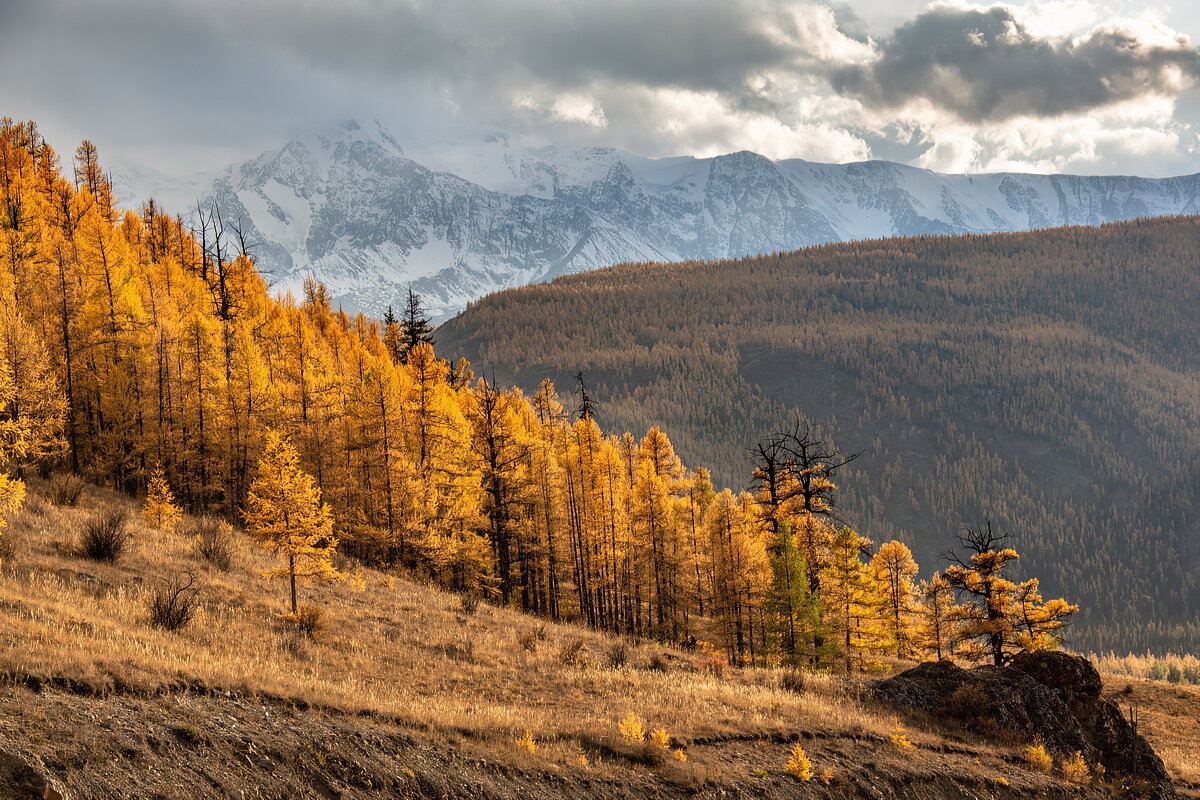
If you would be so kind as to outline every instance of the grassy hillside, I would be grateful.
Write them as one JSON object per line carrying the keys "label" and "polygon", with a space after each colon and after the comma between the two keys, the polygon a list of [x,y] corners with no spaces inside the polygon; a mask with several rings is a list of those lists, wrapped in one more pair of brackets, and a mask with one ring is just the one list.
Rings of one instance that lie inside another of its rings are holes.
{"label": "grassy hillside", "polygon": [[[4,535],[6,550],[0,581],[0,770],[32,765],[73,798],[154,797],[354,798],[359,797],[664,797],[750,795],[766,797],[939,797],[1104,796],[1031,769],[1020,760],[1018,744],[985,741],[909,721],[859,698],[862,684],[814,674],[785,687],[780,670],[708,668],[698,655],[600,634],[485,605],[472,611],[458,596],[368,570],[360,573],[364,585],[305,589],[307,599],[325,607],[327,627],[309,639],[275,617],[283,609],[282,585],[259,574],[270,562],[237,533],[232,566],[223,572],[198,556],[190,518],[174,533],[146,529],[133,518],[131,547],[113,564],[80,557],[77,542],[88,521],[114,509],[133,509],[125,498],[89,487],[76,507],[55,504],[51,486],[34,480],[26,508]],[[1191,745],[1199,695],[1136,681],[1136,697],[1155,706],[1143,725],[1181,782],[1200,778]],[[201,606],[194,623],[175,633],[151,626],[147,608],[156,588],[185,570],[198,574]],[[618,732],[619,722],[631,712],[666,732],[686,761],[631,742]],[[789,752],[797,741],[807,750],[817,777],[803,785],[782,772]],[[901,750],[889,740],[900,723],[915,747]],[[1170,705],[1151,698],[1168,691],[1179,695]],[[529,732],[533,752],[518,743]]]}
{"label": "grassy hillside", "polygon": [[896,537],[908,543],[928,569],[962,525],[989,518],[1014,535],[1027,567],[1055,597],[1061,593],[1084,607],[1071,642],[1079,648],[1200,651],[1200,426],[1200,340],[1198,336],[1200,219],[1176,218],[1006,235],[857,242],[729,262],[625,265],[489,296],[439,329],[439,349],[529,388],[547,375],[567,385],[577,369],[586,373],[606,428],[638,430],[663,423],[684,459],[712,467],[719,484],[747,486],[749,446],[797,412],[811,418],[844,449],[865,451],[843,480],[848,521],[877,542]]}

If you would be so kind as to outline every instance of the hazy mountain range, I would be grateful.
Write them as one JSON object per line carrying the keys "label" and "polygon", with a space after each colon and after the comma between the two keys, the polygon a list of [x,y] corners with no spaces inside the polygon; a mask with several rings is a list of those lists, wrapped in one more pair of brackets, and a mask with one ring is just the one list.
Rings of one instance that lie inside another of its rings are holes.
{"label": "hazy mountain range", "polygon": [[194,208],[197,198],[218,201],[226,218],[242,219],[260,264],[278,287],[295,289],[310,274],[328,284],[343,308],[378,314],[412,285],[440,322],[488,292],[624,262],[731,258],[834,241],[882,237],[1008,231],[1198,212],[1200,175],[1162,179],[1011,174],[947,175],[889,162],[823,164],[794,159],[775,161],[748,151],[705,159],[687,156],[650,159],[612,148],[522,147],[499,135],[468,145],[404,147],[378,123],[349,123],[323,134],[291,140],[278,149],[213,173],[174,178],[131,164],[114,171],[118,195],[130,206],[154,194],[174,212]]}

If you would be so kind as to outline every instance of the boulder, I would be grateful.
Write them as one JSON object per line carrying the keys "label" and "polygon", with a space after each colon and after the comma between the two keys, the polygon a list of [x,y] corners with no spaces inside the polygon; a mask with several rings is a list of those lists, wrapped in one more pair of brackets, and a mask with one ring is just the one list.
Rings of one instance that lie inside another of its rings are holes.
{"label": "boulder", "polygon": [[1016,743],[1042,741],[1051,751],[1066,755],[1079,750],[1089,763],[1103,765],[1105,778],[1119,788],[1123,797],[1140,797],[1149,800],[1172,800],[1177,795],[1161,761],[1113,701],[1102,697],[1102,682],[1095,668],[1086,659],[1061,652],[1045,651],[1018,654],[1007,667],[983,666],[967,670],[949,661],[925,663],[876,684],[874,694],[883,702],[900,709],[922,713],[945,723],[955,724],[980,735]]}

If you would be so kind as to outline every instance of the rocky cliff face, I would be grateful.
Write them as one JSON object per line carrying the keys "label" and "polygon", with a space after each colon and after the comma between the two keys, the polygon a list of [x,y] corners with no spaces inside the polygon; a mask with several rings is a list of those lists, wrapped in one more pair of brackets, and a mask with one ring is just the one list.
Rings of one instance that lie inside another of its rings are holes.
{"label": "rocky cliff face", "polygon": [[231,166],[215,178],[166,179],[143,169],[120,170],[116,186],[129,205],[155,193],[172,205],[176,188],[185,205],[193,205],[199,179],[228,218],[240,218],[256,245],[255,255],[279,287],[296,289],[308,274],[328,284],[344,308],[378,314],[410,286],[421,293],[439,321],[488,292],[627,261],[729,258],[857,238],[994,232],[1197,212],[1200,176],[1165,179],[1023,175],[943,175],[887,162],[833,165],[794,160],[774,161],[747,151],[706,159],[687,157],[648,159],[610,148],[520,148],[500,136],[473,146],[409,152],[378,124],[349,124],[324,135],[294,140],[253,160]]}

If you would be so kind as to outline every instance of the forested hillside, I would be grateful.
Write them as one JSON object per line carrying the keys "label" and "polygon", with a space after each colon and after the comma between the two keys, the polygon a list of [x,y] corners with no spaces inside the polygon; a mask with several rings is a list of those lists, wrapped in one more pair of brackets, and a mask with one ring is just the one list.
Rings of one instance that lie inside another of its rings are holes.
{"label": "forested hillside", "polygon": [[684,458],[709,465],[718,484],[746,487],[751,445],[797,411],[813,420],[840,448],[864,453],[839,476],[845,519],[874,541],[896,538],[910,545],[922,561],[934,561],[964,524],[978,525],[986,518],[1013,535],[1026,566],[1082,606],[1072,644],[1107,649],[1200,649],[1200,511],[1200,343],[1197,338],[1200,301],[1200,219],[1187,217],[991,236],[896,239],[832,245],[736,261],[626,265],[488,296],[439,329],[441,349],[526,386],[583,372],[598,403],[597,419],[617,429],[664,425]]}
{"label": "forested hillside", "polygon": [[[270,294],[236,221],[207,205],[193,231],[151,202],[136,211],[121,211],[94,147],[86,141],[75,152],[69,179],[33,124],[5,121],[0,128],[0,466],[0,522],[21,508],[25,474],[71,471],[128,494],[145,495],[144,517],[151,528],[170,529],[185,509],[238,525],[278,561],[263,577],[286,579],[287,618],[301,627],[320,613],[306,604],[312,583],[352,583],[361,565],[381,567],[558,620],[706,649],[721,663],[844,668],[879,666],[882,658],[961,657],[1006,663],[1016,652],[1054,647],[1076,607],[1063,600],[1044,599],[1037,579],[1011,580],[1018,554],[1000,530],[977,526],[954,565],[918,584],[919,567],[903,542],[864,538],[837,517],[838,485],[868,482],[843,468],[854,463],[805,424],[779,430],[767,440],[747,434],[740,446],[760,448],[754,467],[724,470],[739,491],[715,488],[706,468],[685,466],[660,427],[601,430],[586,390],[561,398],[552,381],[541,381],[531,396],[474,376],[467,362],[439,358],[415,296],[400,321],[351,317],[333,308],[326,287],[309,280],[302,300]],[[88,523],[83,553],[110,560],[129,529],[125,518],[100,515]],[[713,424],[718,444],[738,432]],[[731,396],[713,399],[718,420]]]}

